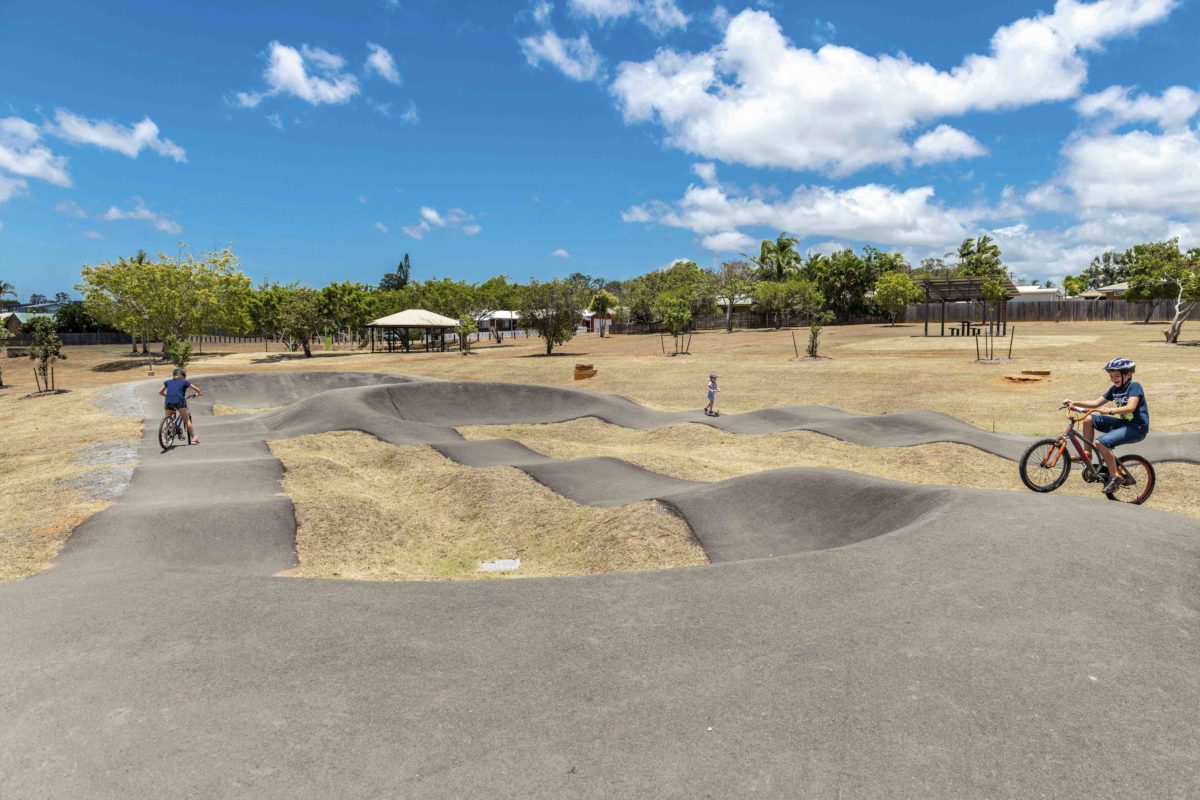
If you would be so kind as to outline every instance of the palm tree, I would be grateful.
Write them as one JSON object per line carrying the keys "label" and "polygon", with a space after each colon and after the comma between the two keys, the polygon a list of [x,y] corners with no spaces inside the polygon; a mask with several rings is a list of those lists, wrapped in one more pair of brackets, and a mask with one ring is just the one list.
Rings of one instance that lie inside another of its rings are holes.
{"label": "palm tree", "polygon": [[[0,280],[0,305],[10,305],[18,300],[14,285],[6,281]],[[7,296],[11,296],[14,300],[11,302],[2,299]]]}
{"label": "palm tree", "polygon": [[760,247],[760,253],[757,258],[743,254],[758,267],[760,276],[766,280],[781,282],[798,272],[801,264],[801,256],[795,248],[798,238],[788,236],[781,232],[775,241],[763,240]]}

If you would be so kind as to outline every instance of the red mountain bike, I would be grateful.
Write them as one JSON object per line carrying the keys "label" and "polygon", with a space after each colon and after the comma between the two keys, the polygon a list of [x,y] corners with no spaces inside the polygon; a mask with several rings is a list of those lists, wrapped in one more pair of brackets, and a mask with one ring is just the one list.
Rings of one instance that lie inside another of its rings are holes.
{"label": "red mountain bike", "polygon": [[[1082,476],[1085,483],[1107,482],[1109,475],[1108,470],[1096,448],[1092,448],[1092,459],[1087,458],[1087,443],[1076,429],[1076,424],[1086,418],[1093,410],[1064,405],[1060,409],[1066,408],[1068,423],[1066,430],[1055,439],[1044,439],[1032,444],[1020,459],[1019,470],[1022,481],[1031,490],[1042,493],[1051,492],[1063,485],[1069,474],[1072,461],[1084,464]],[[1155,488],[1155,471],[1150,461],[1139,455],[1129,454],[1116,458],[1123,484],[1118,489],[1106,495],[1110,500],[1140,505],[1149,498]],[[1073,458],[1067,449],[1068,443],[1073,444],[1079,457]]]}

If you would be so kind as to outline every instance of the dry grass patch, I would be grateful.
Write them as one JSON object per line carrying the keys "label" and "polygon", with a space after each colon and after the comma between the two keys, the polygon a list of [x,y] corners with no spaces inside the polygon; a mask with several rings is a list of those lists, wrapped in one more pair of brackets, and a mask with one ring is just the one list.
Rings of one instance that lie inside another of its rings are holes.
{"label": "dry grass patch", "polygon": [[65,483],[96,467],[76,462],[79,449],[101,442],[139,439],[141,426],[139,422],[102,413],[93,405],[94,390],[31,398],[12,390],[0,391],[0,511],[0,581],[16,580],[36,573],[55,557],[72,530],[84,520],[111,504],[107,501],[97,500]]}
{"label": "dry grass patch", "polygon": [[[689,480],[716,481],[754,472],[781,467],[815,467],[838,468],[899,481],[1026,492],[1015,463],[965,445],[941,443],[902,448],[871,447],[853,444],[813,432],[791,431],[765,435],[736,435],[704,425],[687,423],[646,431],[623,428],[592,417],[558,424],[532,425],[474,426],[458,429],[468,439],[509,438],[551,458],[566,459],[600,456],[613,456],[662,474]],[[1200,518],[1200,465],[1169,463],[1156,465],[1157,487],[1148,505]],[[1059,493],[1102,498],[1096,485],[1083,483],[1075,470]]]}
{"label": "dry grass patch", "polygon": [[[427,446],[394,446],[357,432],[336,432],[271,443],[271,449],[287,469],[283,487],[295,504],[298,520],[299,574],[305,577],[381,580],[423,580],[593,574],[706,564],[706,559],[685,522],[652,500],[613,509],[594,509],[563,498],[513,467],[476,469],[457,465]],[[479,562],[520,557],[523,566],[514,573],[478,573]]]}

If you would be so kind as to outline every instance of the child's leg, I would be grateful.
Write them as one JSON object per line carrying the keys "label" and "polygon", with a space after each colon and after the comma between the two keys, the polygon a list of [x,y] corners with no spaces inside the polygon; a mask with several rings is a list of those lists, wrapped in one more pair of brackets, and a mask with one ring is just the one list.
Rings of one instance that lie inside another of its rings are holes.
{"label": "child's leg", "polygon": [[195,436],[192,422],[189,411],[186,407],[179,409],[178,413],[182,415],[189,439],[194,439]]}

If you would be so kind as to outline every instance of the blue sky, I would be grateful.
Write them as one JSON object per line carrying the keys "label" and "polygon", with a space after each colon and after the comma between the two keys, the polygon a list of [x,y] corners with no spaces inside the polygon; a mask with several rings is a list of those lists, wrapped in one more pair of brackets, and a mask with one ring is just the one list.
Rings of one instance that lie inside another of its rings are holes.
{"label": "blue sky", "polygon": [[0,278],[15,283],[20,295],[71,290],[81,265],[146,251],[204,250],[231,243],[253,279],[375,282],[407,252],[417,279],[447,276],[477,281],[501,273],[521,281],[580,272],[623,279],[686,257],[712,266],[786,230],[807,250],[874,244],[918,259],[952,250],[963,237],[989,233],[1019,276],[1062,279],[1103,250],[1174,235],[1195,246],[1200,228],[1200,146],[1194,41],[1200,22],[1195,1],[1113,0],[971,4],[917,0],[908,4],[692,3],[685,0],[559,0],[555,2],[435,2],[431,0],[242,3],[122,2],[0,2]]}

